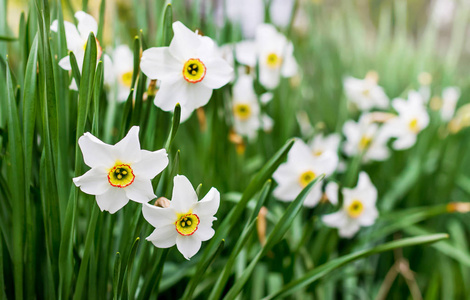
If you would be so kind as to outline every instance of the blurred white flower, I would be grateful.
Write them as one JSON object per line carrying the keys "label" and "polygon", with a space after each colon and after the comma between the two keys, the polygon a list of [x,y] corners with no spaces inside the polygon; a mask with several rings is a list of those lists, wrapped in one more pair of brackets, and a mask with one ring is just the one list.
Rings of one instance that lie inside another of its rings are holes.
{"label": "blurred white flower", "polygon": [[418,81],[420,84],[418,91],[421,95],[425,103],[428,103],[431,96],[431,90],[432,76],[430,73],[426,72],[421,72],[418,76]]}
{"label": "blurred white flower", "polygon": [[368,162],[372,160],[381,161],[388,159],[390,154],[387,143],[390,138],[382,128],[380,128],[378,124],[372,122],[369,114],[363,114],[357,123],[352,120],[348,120],[343,126],[343,132],[346,138],[343,148],[344,153],[348,156],[354,156],[362,154],[362,158],[363,162]]}
{"label": "blurred white flower", "polygon": [[[338,164],[338,157],[336,153],[330,152],[326,152],[319,156],[314,155],[311,148],[301,140],[296,140],[288,155],[287,162],[280,165],[273,175],[278,185],[273,193],[275,197],[282,201],[293,201],[306,186],[319,175],[324,174],[328,176],[334,172]],[[312,188],[303,204],[308,207],[314,207],[320,201],[322,194],[321,185],[317,184]]]}
{"label": "blurred white flower", "polygon": [[343,82],[346,96],[350,101],[356,105],[359,110],[364,111],[368,111],[374,108],[379,108],[383,109],[388,108],[389,104],[389,100],[382,87],[377,84],[377,76],[367,76],[363,80],[351,77],[344,78]]}
{"label": "blurred white flower", "polygon": [[418,134],[429,125],[429,116],[423,101],[421,94],[415,91],[410,91],[408,95],[408,100],[397,98],[392,101],[393,108],[398,112],[398,116],[387,121],[383,128],[386,136],[394,137],[398,138],[392,143],[393,149],[400,150],[409,148],[415,144]]}
{"label": "blurred white flower", "polygon": [[324,154],[322,153],[328,152],[337,153],[338,151],[339,145],[341,141],[341,137],[339,134],[335,133],[331,134],[327,136],[325,136],[321,133],[315,135],[309,145],[314,155],[318,156]]}
{"label": "blurred white flower", "polygon": [[121,141],[114,145],[110,145],[103,142],[88,132],[81,137],[78,142],[82,152],[85,164],[92,168],[80,177],[73,178],[74,183],[78,187],[85,193],[92,195],[96,195],[96,201],[101,210],[105,210],[113,214],[127,204],[129,199],[141,203],[146,203],[155,197],[151,183],[151,179],[161,172],[168,164],[167,154],[165,149],[158,150],[153,152],[145,150],[141,150],[139,138],[139,126],[133,126],[129,132]]}
{"label": "blurred white flower", "polygon": [[455,0],[435,0],[432,6],[432,9],[430,13],[430,19],[438,26],[445,26],[449,24],[453,21],[454,17],[454,12],[456,8],[456,4]]}
{"label": "blurred white flower", "polygon": [[259,65],[259,82],[268,89],[274,89],[279,85],[280,77],[293,77],[297,72],[297,64],[293,55],[294,48],[292,43],[287,40],[285,36],[278,32],[274,26],[270,24],[262,24],[257,27],[255,42],[245,41],[236,45],[236,58],[240,63],[255,69],[257,61]]}
{"label": "blurred white flower", "polygon": [[206,105],[212,94],[213,89],[218,89],[225,85],[231,80],[233,70],[227,62],[221,57],[217,46],[209,37],[201,36],[185,27],[181,22],[173,22],[174,36],[169,47],[156,47],[147,49],[143,52],[140,66],[143,73],[151,79],[157,79],[161,81],[160,87],[155,98],[155,105],[166,111],[173,111],[176,104],[181,103],[181,121],[185,121],[196,108]]}
{"label": "blurred white flower", "polygon": [[233,94],[232,109],[234,118],[234,129],[237,134],[248,137],[251,141],[257,137],[257,131],[262,128],[269,131],[272,126],[272,119],[265,115],[260,116],[260,107],[253,86],[253,78],[249,75],[240,75],[233,86],[232,93]]}
{"label": "blurred white flower", "polygon": [[459,88],[457,87],[448,87],[443,90],[442,95],[442,106],[440,111],[442,120],[447,122],[451,120],[454,115],[456,107],[458,100],[460,97],[461,93]]}
{"label": "blurred white flower", "polygon": [[[323,216],[322,219],[325,224],[330,227],[338,228],[340,237],[350,238],[354,236],[361,227],[365,227],[373,225],[378,216],[378,212],[376,207],[377,191],[366,172],[360,172],[357,187],[351,189],[347,188],[342,188],[343,200],[343,204],[341,209],[337,212]],[[334,187],[332,187],[330,195],[334,196]]]}
{"label": "blurred white flower", "polygon": [[[82,71],[83,64],[86,46],[89,35],[92,31],[96,37],[98,26],[96,20],[90,15],[82,11],[75,12],[75,18],[79,21],[77,26],[67,21],[64,21],[65,36],[68,50],[73,52],[76,58],[79,70]],[[102,59],[104,70],[104,81],[109,84],[112,74],[112,62],[109,56],[105,54],[102,56],[102,48],[97,38],[96,40],[97,52],[97,60]],[[69,54],[59,61],[59,66],[65,70],[69,71],[72,69]],[[58,30],[58,20],[54,20],[49,28],[56,33]],[[70,87],[72,90],[78,90],[78,88],[74,79],[73,78]]]}
{"label": "blurred white flower", "polygon": [[188,179],[182,175],[177,175],[174,179],[174,186],[170,206],[165,208],[159,207],[145,203],[142,208],[143,216],[155,229],[151,235],[145,238],[159,248],[169,248],[176,244],[177,248],[184,257],[188,260],[198,252],[201,246],[202,241],[207,241],[216,233],[212,227],[212,222],[217,219],[214,216],[219,208],[220,198],[220,194],[218,190],[213,188],[208,192],[204,198],[198,201],[198,197],[193,187]]}
{"label": "blurred white flower", "polygon": [[113,51],[113,59],[114,63],[113,68],[116,84],[117,82],[117,100],[120,102],[126,101],[129,95],[131,88],[133,72],[133,53],[130,48],[126,45],[120,45]]}

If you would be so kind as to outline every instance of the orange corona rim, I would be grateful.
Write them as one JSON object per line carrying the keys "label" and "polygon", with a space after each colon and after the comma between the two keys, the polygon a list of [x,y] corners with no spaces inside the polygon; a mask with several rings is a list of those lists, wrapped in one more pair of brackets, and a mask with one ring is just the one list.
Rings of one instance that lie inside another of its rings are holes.
{"label": "orange corona rim", "polygon": [[109,171],[108,176],[108,181],[111,185],[115,187],[122,188],[126,187],[132,184],[135,178],[135,176],[132,169],[129,165],[125,164],[117,164]]}
{"label": "orange corona rim", "polygon": [[202,61],[198,59],[190,58],[192,59],[187,60],[183,68],[183,76],[186,81],[192,83],[197,83],[203,80],[206,74],[206,68]]}
{"label": "orange corona rim", "polygon": [[196,214],[188,213],[189,214],[184,214],[179,216],[178,220],[175,222],[175,226],[177,231],[180,235],[187,236],[189,236],[193,234],[197,231],[200,220],[198,216]]}

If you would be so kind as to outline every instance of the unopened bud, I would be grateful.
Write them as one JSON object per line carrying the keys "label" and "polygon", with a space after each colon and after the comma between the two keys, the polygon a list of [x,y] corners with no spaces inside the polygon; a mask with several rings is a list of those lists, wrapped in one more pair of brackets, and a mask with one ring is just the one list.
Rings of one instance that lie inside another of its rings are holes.
{"label": "unopened bud", "polygon": [[158,207],[164,208],[168,208],[170,205],[170,200],[168,200],[168,199],[164,197],[161,197],[157,199],[154,205]]}

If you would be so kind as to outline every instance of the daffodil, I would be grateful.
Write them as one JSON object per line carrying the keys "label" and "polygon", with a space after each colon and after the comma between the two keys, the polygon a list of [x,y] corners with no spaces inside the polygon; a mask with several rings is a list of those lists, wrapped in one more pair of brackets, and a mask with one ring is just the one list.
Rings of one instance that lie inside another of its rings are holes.
{"label": "daffodil", "polygon": [[[282,201],[293,201],[306,186],[319,175],[324,174],[327,176],[331,175],[336,169],[338,164],[338,156],[334,153],[330,152],[326,152],[321,155],[315,155],[310,147],[301,140],[296,140],[288,154],[287,162],[280,165],[273,175],[273,177],[278,184],[273,193],[275,197]],[[320,200],[322,196],[321,185],[317,185],[312,188],[303,204],[308,207],[314,207]]]}
{"label": "daffodil", "polygon": [[240,63],[254,69],[258,61],[259,68],[259,80],[262,85],[268,89],[275,89],[279,84],[281,77],[291,77],[297,74],[297,64],[293,54],[294,49],[292,44],[285,36],[278,32],[274,26],[270,24],[260,24],[257,29],[254,44],[246,41],[236,47],[236,60]]}
{"label": "daffodil", "polygon": [[[77,26],[67,21],[64,21],[65,36],[68,50],[73,52],[76,58],[79,69],[81,73],[87,43],[89,34],[92,32],[96,35],[98,27],[96,20],[90,15],[82,11],[75,12],[75,18],[79,21]],[[97,53],[97,60],[102,60],[104,65],[104,80],[107,84],[111,81],[112,73],[111,74],[112,66],[112,62],[109,56],[103,53],[102,48],[98,39],[96,39]],[[59,65],[62,69],[70,71],[72,69],[70,60],[70,56],[67,55],[59,61]],[[54,32],[58,32],[58,20],[54,20],[50,28]],[[74,79],[71,82],[70,88],[74,90],[79,90]]]}
{"label": "daffodil", "polygon": [[341,141],[341,137],[340,135],[335,133],[325,136],[321,133],[315,135],[309,145],[314,155],[319,156],[326,152],[328,152],[337,153]]}
{"label": "daffodil", "polygon": [[101,210],[105,210],[114,213],[120,209],[128,203],[129,199],[141,203],[145,203],[156,197],[153,191],[151,180],[165,168],[168,164],[167,154],[165,149],[158,150],[153,152],[145,150],[141,150],[139,138],[139,126],[134,126],[122,140],[114,145],[110,145],[103,142],[88,132],[83,135],[78,142],[82,152],[85,164],[92,168],[81,176],[73,179],[74,183],[78,187],[85,193],[92,195],[96,195],[96,201]]}
{"label": "daffodil", "polygon": [[177,175],[174,179],[174,184],[172,196],[169,207],[163,208],[145,203],[142,209],[144,217],[155,229],[151,235],[145,238],[159,248],[169,248],[176,244],[177,248],[181,253],[188,260],[198,252],[201,246],[202,241],[206,241],[213,237],[215,232],[212,226],[213,221],[217,219],[214,216],[219,208],[220,198],[220,194],[217,189],[211,188],[204,198],[198,201],[198,197],[193,187],[188,179],[182,175]]}
{"label": "daffodil", "polygon": [[368,162],[372,160],[379,161],[385,160],[389,157],[390,152],[387,146],[387,143],[390,137],[386,133],[377,123],[372,122],[369,114],[365,114],[360,117],[358,122],[351,120],[346,121],[343,127],[343,132],[346,138],[343,148],[344,153],[348,156],[353,156],[362,155],[363,162]]}
{"label": "daffodil", "polygon": [[[337,212],[323,216],[322,219],[325,224],[330,227],[338,228],[340,237],[351,238],[359,231],[360,227],[365,227],[373,225],[378,215],[378,211],[376,207],[377,195],[377,190],[366,173],[362,171],[359,175],[358,185],[354,188],[342,188],[343,202],[342,208]],[[330,193],[329,198],[336,199],[334,194],[335,190],[334,185],[330,189]]]}
{"label": "daffodil", "polygon": [[422,97],[417,91],[410,91],[408,95],[408,100],[397,98],[392,101],[393,108],[398,112],[398,116],[389,120],[384,126],[385,135],[398,138],[392,143],[393,149],[400,150],[409,148],[415,144],[418,134],[429,125],[429,116]]}
{"label": "daffodil", "polygon": [[389,100],[382,87],[377,84],[378,77],[375,72],[369,72],[365,79],[363,80],[351,77],[346,77],[343,81],[345,93],[347,97],[352,103],[356,105],[359,110],[364,111],[369,111],[373,108],[379,108],[383,109],[388,108],[389,104]]}
{"label": "daffodil", "polygon": [[451,120],[454,115],[457,103],[461,93],[459,88],[457,87],[448,87],[443,90],[442,95],[442,106],[440,112],[442,120],[447,122]]}
{"label": "daffodil", "polygon": [[221,56],[216,44],[208,37],[201,36],[185,27],[181,22],[173,22],[174,36],[169,47],[156,47],[148,49],[143,52],[140,65],[142,72],[151,79],[157,79],[161,81],[160,86],[155,98],[155,105],[165,111],[173,111],[176,104],[181,103],[181,121],[186,120],[195,109],[205,105],[209,100],[214,89],[218,89],[225,85],[231,80],[233,70],[230,66]]}
{"label": "daffodil", "polygon": [[253,78],[249,75],[240,75],[232,89],[233,95],[232,107],[235,132],[240,135],[245,136],[252,140],[256,138],[258,130],[262,128],[268,130],[272,127],[272,120],[266,114],[260,115],[260,106],[253,87]]}
{"label": "daffodil", "polygon": [[125,45],[120,45],[114,50],[113,55],[113,60],[114,62],[113,67],[113,71],[115,79],[117,86],[117,100],[120,102],[126,101],[129,95],[131,88],[133,72],[133,54],[129,46]]}

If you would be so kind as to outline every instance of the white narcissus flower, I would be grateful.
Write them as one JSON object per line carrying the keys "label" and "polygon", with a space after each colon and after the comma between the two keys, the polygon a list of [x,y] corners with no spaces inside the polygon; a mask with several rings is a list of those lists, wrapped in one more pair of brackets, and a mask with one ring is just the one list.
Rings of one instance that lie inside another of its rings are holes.
{"label": "white narcissus flower", "polygon": [[[324,174],[328,176],[334,172],[338,164],[338,157],[336,153],[326,152],[319,156],[314,155],[311,149],[301,140],[296,140],[288,154],[287,162],[280,165],[273,175],[278,185],[273,193],[275,197],[282,201],[293,201],[306,186],[319,175]],[[312,188],[304,202],[305,207],[315,207],[322,197],[321,185],[317,184]]]}
{"label": "white narcissus flower", "polygon": [[133,53],[130,48],[126,45],[120,45],[113,51],[113,59],[114,63],[113,68],[115,78],[117,85],[117,100],[120,102],[126,101],[129,95],[131,88],[133,72]]}
{"label": "white narcissus flower", "polygon": [[255,43],[244,42],[236,47],[236,58],[239,62],[252,68],[256,68],[256,63],[258,60],[259,68],[259,80],[262,85],[268,89],[274,89],[279,85],[280,77],[291,77],[297,74],[297,64],[293,55],[294,48],[292,43],[287,40],[285,36],[278,32],[274,26],[270,24],[262,24],[258,26],[256,33]]}
{"label": "white narcissus flower", "polygon": [[[341,209],[337,212],[323,216],[322,219],[325,224],[330,227],[338,228],[340,237],[350,238],[354,236],[361,227],[365,227],[373,225],[378,215],[378,211],[376,207],[377,191],[366,172],[360,172],[357,187],[351,189],[347,188],[342,188],[343,200],[343,204]],[[333,193],[335,188],[330,188]]]}
{"label": "white narcissus flower", "polygon": [[265,115],[260,115],[260,108],[257,97],[253,87],[253,78],[249,75],[240,75],[237,80],[232,89],[233,95],[232,107],[234,123],[234,129],[237,134],[247,137],[252,140],[257,137],[257,131],[261,128],[268,130],[272,127],[272,119]]}
{"label": "white narcissus flower", "polygon": [[461,93],[459,88],[457,87],[448,87],[443,90],[442,95],[442,103],[441,112],[440,110],[442,120],[447,122],[451,120],[454,115],[456,107],[458,100],[460,97]]}
{"label": "white narcissus flower", "polygon": [[414,145],[418,134],[429,125],[429,116],[423,101],[421,94],[415,91],[410,91],[408,95],[408,100],[397,98],[392,101],[393,108],[398,112],[398,116],[387,121],[383,128],[385,135],[398,138],[392,144],[394,149],[398,150],[407,149]]}
{"label": "white narcissus flower", "polygon": [[388,159],[390,152],[387,146],[387,143],[390,137],[386,133],[378,124],[372,122],[369,114],[362,115],[357,123],[352,120],[347,120],[343,126],[343,132],[346,138],[346,140],[343,146],[343,152],[348,156],[354,156],[362,154],[362,158],[363,162],[368,162],[372,160],[381,161]]}
{"label": "white narcissus flower", "polygon": [[[79,21],[77,26],[67,21],[64,21],[65,36],[68,50],[73,52],[76,58],[79,70],[82,71],[83,64],[86,46],[89,35],[92,31],[96,37],[98,26],[96,20],[90,15],[82,11],[75,12],[75,18]],[[108,55],[102,53],[102,48],[98,39],[96,39],[97,57],[97,62],[101,59],[103,60],[104,74],[104,79],[105,83],[109,83],[111,81],[112,73],[112,61]],[[59,66],[63,69],[69,71],[72,69],[69,54],[59,61]],[[54,20],[49,28],[56,33],[58,30],[58,20]],[[70,88],[74,90],[79,90],[74,79],[73,78]]]}
{"label": "white narcissus flower", "polygon": [[169,248],[176,244],[177,248],[183,255],[188,260],[198,252],[201,246],[202,241],[207,241],[216,233],[212,227],[212,222],[217,219],[214,216],[218,209],[220,201],[220,194],[218,190],[213,188],[208,192],[204,198],[198,201],[198,197],[193,187],[188,179],[182,175],[177,175],[174,179],[174,184],[172,196],[169,207],[163,208],[148,204],[144,204],[142,209],[144,217],[155,229],[151,235],[145,239],[152,242],[156,247],[163,248]]}
{"label": "white narcissus flower", "polygon": [[141,203],[146,203],[156,197],[153,191],[151,179],[164,170],[168,164],[167,154],[165,149],[158,150],[153,152],[145,150],[141,150],[139,138],[139,126],[133,126],[129,132],[121,141],[114,145],[110,145],[103,142],[88,132],[81,137],[78,142],[82,152],[85,164],[92,168],[81,176],[73,179],[74,183],[78,187],[85,193],[92,195],[96,195],[96,201],[101,210],[105,210],[113,214],[127,204],[129,199]]}
{"label": "white narcissus flower", "polygon": [[337,153],[338,151],[339,145],[341,141],[341,137],[339,134],[335,133],[331,134],[327,136],[325,136],[321,133],[315,135],[309,145],[314,155],[319,156],[326,152],[328,152]]}
{"label": "white narcissus flower", "polygon": [[181,121],[185,121],[195,109],[207,104],[212,94],[213,89],[218,89],[227,84],[232,78],[233,69],[220,55],[218,47],[209,37],[201,36],[185,27],[181,22],[173,22],[174,36],[169,47],[156,47],[148,49],[143,52],[140,65],[142,72],[151,79],[157,79],[161,81],[160,87],[155,98],[155,105],[165,111],[173,111],[176,104],[181,103]]}
{"label": "white narcissus flower", "polygon": [[364,111],[369,111],[373,108],[379,108],[383,109],[388,108],[389,104],[389,100],[382,87],[377,84],[377,75],[373,76],[367,76],[363,80],[351,77],[344,78],[343,82],[346,96],[350,101],[356,105],[359,110]]}

